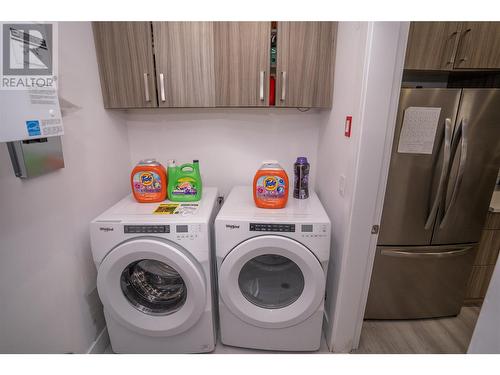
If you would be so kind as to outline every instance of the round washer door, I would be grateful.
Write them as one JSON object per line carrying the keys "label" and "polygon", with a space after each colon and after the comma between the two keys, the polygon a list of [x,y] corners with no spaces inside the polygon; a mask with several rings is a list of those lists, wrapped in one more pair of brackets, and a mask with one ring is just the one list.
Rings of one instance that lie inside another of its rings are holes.
{"label": "round washer door", "polygon": [[250,324],[265,328],[285,328],[296,324],[308,318],[318,307],[323,300],[325,285],[325,275],[320,263],[310,250],[298,242],[289,238],[273,235],[265,235],[246,240],[235,247],[226,257],[221,264],[219,274],[219,289],[221,297],[226,305],[236,316]]}
{"label": "round washer door", "polygon": [[186,250],[177,245],[166,240],[154,238],[138,238],[123,243],[114,248],[105,258],[99,267],[97,281],[98,293],[106,310],[123,325],[137,332],[153,336],[169,336],[178,334],[187,330],[197,322],[205,309],[207,288],[201,267]]}

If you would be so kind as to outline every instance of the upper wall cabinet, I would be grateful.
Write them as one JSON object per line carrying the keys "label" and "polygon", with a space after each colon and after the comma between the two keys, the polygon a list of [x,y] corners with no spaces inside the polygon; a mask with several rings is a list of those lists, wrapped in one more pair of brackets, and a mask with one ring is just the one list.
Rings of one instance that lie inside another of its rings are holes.
{"label": "upper wall cabinet", "polygon": [[448,71],[464,69],[500,69],[500,22],[412,22],[409,33],[405,64],[405,69]]}
{"label": "upper wall cabinet", "polygon": [[185,107],[331,107],[332,103],[336,24],[332,22],[126,22],[94,22],[93,26],[104,104],[108,108]]}
{"label": "upper wall cabinet", "polygon": [[157,86],[159,90],[159,107],[215,107],[214,51],[213,22],[153,22],[154,47],[157,78]]}
{"label": "upper wall cabinet", "polygon": [[218,22],[214,24],[215,36],[215,61],[216,91],[216,105],[226,107],[232,106],[243,107],[268,106],[270,51],[270,39],[271,33],[270,22]]}
{"label": "upper wall cabinet", "polygon": [[408,39],[405,64],[405,69],[426,70],[452,70],[456,52],[459,40],[459,22],[412,22],[410,28]]}
{"label": "upper wall cabinet", "polygon": [[157,107],[157,103],[153,57],[151,26],[150,22],[94,22],[93,28],[104,106],[108,108],[132,108]]}
{"label": "upper wall cabinet", "polygon": [[500,69],[500,22],[464,22],[462,26],[460,44],[457,52],[457,56],[455,64],[455,69]]}
{"label": "upper wall cabinet", "polygon": [[276,106],[287,107],[331,107],[332,103],[335,48],[337,22],[278,22],[277,59]]}

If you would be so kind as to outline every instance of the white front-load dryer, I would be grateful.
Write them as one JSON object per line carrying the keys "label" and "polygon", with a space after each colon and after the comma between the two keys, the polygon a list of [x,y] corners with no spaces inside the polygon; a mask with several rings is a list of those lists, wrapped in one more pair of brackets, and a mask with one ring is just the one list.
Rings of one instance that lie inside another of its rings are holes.
{"label": "white front-load dryer", "polygon": [[221,343],[228,345],[267,350],[300,351],[313,351],[319,349],[321,340],[326,278],[330,248],[330,221],[315,192],[306,200],[289,199],[286,207],[282,209],[263,209],[255,207],[251,187],[238,186],[233,188],[215,221]]}
{"label": "white front-load dryer", "polygon": [[204,188],[202,201],[195,203],[175,203],[166,201],[161,203],[137,203],[131,195],[121,201],[91,222],[91,241],[94,260],[98,270],[97,289],[102,302],[112,349],[118,353],[189,353],[208,352],[214,350],[216,339],[214,320],[212,277],[213,261],[211,239],[212,224],[216,213],[217,192],[215,188]]}

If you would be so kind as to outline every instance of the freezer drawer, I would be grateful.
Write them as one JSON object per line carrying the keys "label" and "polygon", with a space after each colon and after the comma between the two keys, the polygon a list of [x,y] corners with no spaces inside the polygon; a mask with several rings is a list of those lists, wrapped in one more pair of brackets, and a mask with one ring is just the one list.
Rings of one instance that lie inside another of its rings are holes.
{"label": "freezer drawer", "polygon": [[365,314],[365,319],[409,319],[426,318],[457,315],[460,311],[463,302],[467,280],[471,271],[477,244],[434,246],[398,247],[377,247],[371,282]]}

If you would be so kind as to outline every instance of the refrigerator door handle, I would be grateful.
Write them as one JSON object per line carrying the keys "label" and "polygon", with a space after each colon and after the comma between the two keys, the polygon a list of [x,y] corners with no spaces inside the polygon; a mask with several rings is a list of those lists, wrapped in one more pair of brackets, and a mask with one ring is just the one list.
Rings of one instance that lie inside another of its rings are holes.
{"label": "refrigerator door handle", "polygon": [[467,160],[468,136],[468,120],[464,119],[461,122],[461,132],[460,136],[461,148],[461,152],[458,170],[457,178],[455,183],[450,201],[445,210],[443,217],[440,224],[440,228],[444,227],[449,217],[450,208],[453,206],[457,198],[458,192],[460,188],[463,178],[465,169],[465,165]]}
{"label": "refrigerator door handle", "polygon": [[444,190],[446,177],[449,166],[451,155],[452,128],[452,122],[450,118],[445,118],[445,132],[444,143],[443,162],[440,174],[439,182],[435,198],[425,224],[424,228],[427,230],[431,229],[439,207],[440,200]]}
{"label": "refrigerator door handle", "polygon": [[464,255],[470,251],[474,247],[470,246],[458,250],[454,250],[443,252],[419,252],[399,250],[395,250],[385,249],[381,250],[381,255],[386,256],[398,257],[415,258],[443,258],[459,256]]}

